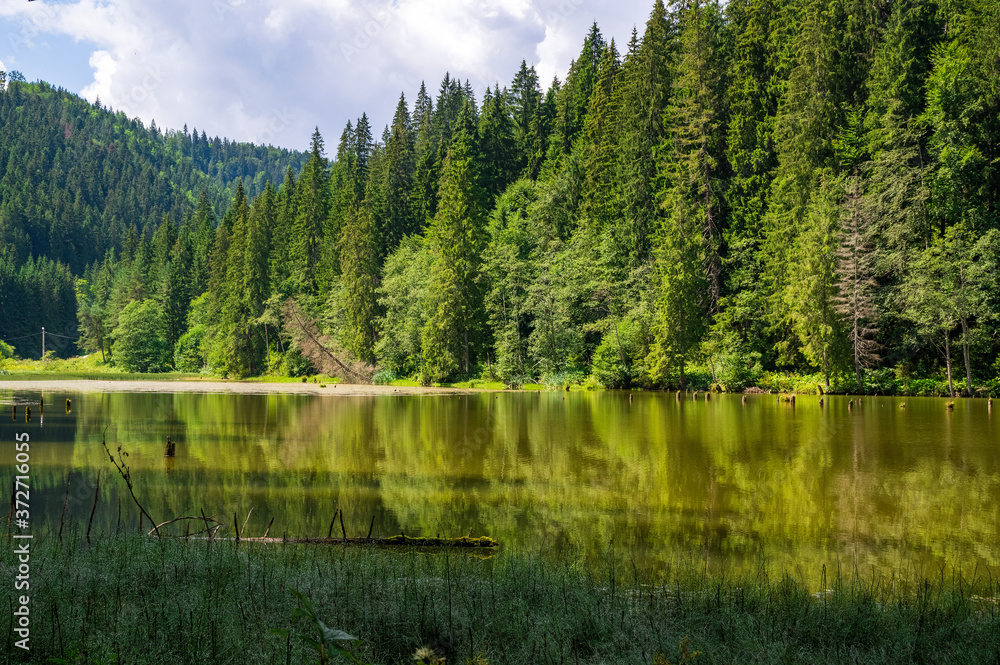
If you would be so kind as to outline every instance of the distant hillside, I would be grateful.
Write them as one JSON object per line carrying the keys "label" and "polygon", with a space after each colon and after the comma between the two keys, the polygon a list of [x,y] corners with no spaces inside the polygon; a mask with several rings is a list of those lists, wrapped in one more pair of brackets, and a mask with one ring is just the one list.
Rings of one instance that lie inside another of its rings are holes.
{"label": "distant hillside", "polygon": [[[5,91],[0,87],[0,283],[0,338],[10,338],[37,331],[48,320],[48,326],[75,338],[77,323],[71,276],[81,276],[88,265],[103,260],[110,249],[119,254],[132,237],[150,237],[166,215],[178,226],[185,215],[194,212],[201,192],[221,215],[235,196],[237,179],[242,178],[249,196],[262,192],[268,180],[280,185],[288,168],[298,173],[308,156],[300,152],[211,138],[198,131],[165,132],[140,122],[42,82],[32,84],[11,82]],[[57,337],[52,347],[62,350]]]}
{"label": "distant hillside", "polygon": [[250,197],[262,191],[267,180],[280,185],[288,167],[298,173],[305,161],[304,153],[207,137],[204,132],[165,132],[97,105],[93,105],[78,96],[42,83],[11,83],[6,92],[0,92],[0,246],[13,245],[19,265],[31,257],[46,257],[67,263],[74,274],[79,274],[92,262],[103,258],[108,249],[119,249],[133,224],[141,234],[150,235],[166,214],[179,224],[184,213],[194,211],[200,191],[205,190],[213,207],[221,213],[233,199],[236,181],[241,178]]}

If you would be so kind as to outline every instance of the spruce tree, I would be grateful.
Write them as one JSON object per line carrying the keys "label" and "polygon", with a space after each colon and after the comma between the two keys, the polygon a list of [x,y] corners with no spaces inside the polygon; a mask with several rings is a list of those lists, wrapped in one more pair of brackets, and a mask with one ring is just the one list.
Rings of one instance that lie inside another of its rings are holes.
{"label": "spruce tree", "polygon": [[[477,167],[472,157],[474,150],[474,124],[471,133],[467,126],[471,123],[459,121],[460,128],[453,141],[444,162],[440,186],[440,205],[428,233],[435,259],[431,277],[430,297],[430,315],[423,332],[424,381],[429,382],[441,381],[461,369],[467,373],[471,370],[472,350],[478,328],[480,294],[479,283],[480,258],[484,242],[484,226],[483,195],[478,178]],[[461,115],[470,118],[472,110],[466,105]]]}
{"label": "spruce tree", "polygon": [[340,285],[342,290],[341,305],[344,311],[344,327],[340,335],[345,347],[357,358],[369,364],[375,364],[376,324],[378,313],[377,293],[380,273],[379,248],[376,226],[366,205],[354,209],[345,220],[339,245],[341,273]]}
{"label": "spruce tree", "polygon": [[582,135],[584,178],[582,212],[599,235],[609,228],[618,216],[619,210],[615,196],[615,163],[617,140],[617,129],[614,120],[617,115],[616,103],[618,99],[617,88],[620,77],[620,63],[613,39],[602,55],[596,84],[592,93]]}
{"label": "spruce tree", "polygon": [[520,169],[514,132],[515,128],[507,99],[507,93],[496,87],[492,92],[488,87],[484,98],[478,128],[480,153],[483,157],[480,163],[482,186],[488,201],[492,203],[516,177]]}
{"label": "spruce tree", "polygon": [[284,284],[290,275],[291,258],[290,249],[293,229],[296,217],[296,184],[294,176],[290,168],[286,172],[283,184],[277,194],[277,206],[274,224],[271,234],[271,254],[269,258],[269,274],[268,281],[272,290],[278,290],[284,288]]}
{"label": "spruce tree", "polygon": [[[811,0],[803,14],[801,27],[795,42],[795,62],[775,122],[775,137],[778,162],[769,197],[769,203],[762,223],[764,238],[760,249],[763,257],[762,280],[768,295],[768,318],[779,338],[776,348],[781,362],[793,362],[796,350],[794,327],[801,333],[802,327],[793,322],[798,316],[787,306],[799,302],[793,294],[802,288],[809,289],[814,285],[795,284],[796,274],[811,274],[811,267],[795,264],[811,253],[794,251],[804,228],[814,190],[829,186],[836,163],[833,142],[842,119],[836,87],[834,27],[824,0]],[[828,246],[832,253],[834,244],[813,243],[813,247]],[[832,262],[832,256],[823,258],[824,266]],[[826,201],[826,193],[816,199]],[[825,342],[814,349],[826,348]]]}
{"label": "spruce tree", "polygon": [[871,366],[878,361],[876,336],[877,332],[878,313],[875,300],[875,291],[877,287],[874,258],[871,243],[871,218],[863,200],[860,177],[855,175],[848,179],[846,194],[840,216],[840,246],[837,252],[835,310],[845,324],[848,342],[852,356],[857,390],[863,393],[862,370]]}
{"label": "spruce tree", "polygon": [[165,336],[172,355],[173,347],[186,330],[188,325],[187,319],[189,306],[194,295],[194,249],[192,240],[189,234],[185,233],[178,237],[171,252],[167,273],[164,302]]}
{"label": "spruce tree", "polygon": [[675,48],[676,26],[668,15],[662,0],[656,0],[639,45],[631,46],[622,67],[616,123],[618,130],[617,150],[619,155],[614,183],[615,198],[620,204],[619,214],[615,215],[615,238],[628,265],[635,269],[650,260],[650,242],[657,225],[656,185],[657,159],[655,153],[666,138],[665,113],[672,95],[673,68],[672,59]]}
{"label": "spruce tree", "polygon": [[322,253],[324,224],[329,216],[330,207],[328,166],[323,154],[323,140],[318,130],[313,133],[310,159],[300,175],[296,185],[296,215],[290,242],[292,268],[291,273],[292,278],[301,292],[309,294],[317,294],[317,271]]}
{"label": "spruce tree", "polygon": [[396,247],[403,237],[418,231],[419,227],[411,210],[411,194],[414,182],[414,135],[405,97],[401,94],[393,119],[388,139],[382,149],[382,163],[378,174],[380,182],[371,182],[369,186],[377,185],[381,192],[379,205],[372,205],[370,214],[374,217],[377,252],[380,263]]}

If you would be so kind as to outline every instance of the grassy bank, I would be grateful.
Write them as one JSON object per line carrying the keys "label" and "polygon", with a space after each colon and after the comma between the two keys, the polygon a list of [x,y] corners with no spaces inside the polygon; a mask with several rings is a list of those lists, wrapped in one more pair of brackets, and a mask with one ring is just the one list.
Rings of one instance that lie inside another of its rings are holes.
{"label": "grassy bank", "polygon": [[[827,663],[996,662],[1000,652],[1000,613],[995,602],[1000,586],[983,574],[971,580],[943,571],[932,578],[829,576],[826,593],[811,594],[805,586],[763,566],[753,575],[740,579],[708,578],[682,565],[651,580],[636,576],[625,560],[607,556],[595,574],[575,566],[507,552],[486,559],[458,552],[385,551],[376,549],[167,540],[125,535],[96,538],[89,546],[81,533],[67,531],[61,544],[56,534],[36,535],[30,559],[31,662],[92,663],[298,663],[319,661],[304,637],[319,638],[319,624],[306,618],[291,618],[301,603],[294,590],[311,603],[320,622],[359,638],[357,643],[343,643],[364,663],[410,663],[417,648],[430,647],[448,663],[680,663]],[[23,662],[6,610],[1,662]],[[15,557],[8,545],[0,558],[9,580],[14,580]],[[12,583],[5,585],[5,608],[18,606]]]}
{"label": "grassy bank", "polygon": [[[808,374],[793,372],[761,372],[745,382],[728,386],[717,381],[706,367],[691,366],[686,376],[689,389],[704,391],[718,388],[730,392],[742,392],[747,389],[778,393],[813,394],[821,393],[896,396],[950,396],[947,377],[940,372],[930,376],[919,376],[893,369],[866,370],[860,392],[853,374],[835,374],[828,390],[825,386],[825,379],[821,373]],[[181,380],[219,380],[215,375],[174,372],[158,374],[125,373],[108,363],[102,362],[99,355],[92,355],[62,359],[32,360],[10,359],[0,360],[0,375],[13,379],[42,379],[55,375],[63,379]],[[579,372],[564,372],[512,384],[516,388],[524,390],[600,390],[605,388],[594,376]],[[509,385],[488,374],[473,376],[451,383],[435,383],[434,386],[470,390],[505,390]],[[327,376],[289,377],[268,375],[248,378],[244,381],[267,383],[296,383],[305,380],[311,383],[334,384],[341,380]],[[972,387],[976,397],[1000,397],[1000,377],[989,379],[984,377]],[[397,387],[417,387],[423,385],[414,378],[401,378],[386,372],[378,372],[373,383]],[[966,395],[966,378],[957,374],[952,378],[956,394]]]}

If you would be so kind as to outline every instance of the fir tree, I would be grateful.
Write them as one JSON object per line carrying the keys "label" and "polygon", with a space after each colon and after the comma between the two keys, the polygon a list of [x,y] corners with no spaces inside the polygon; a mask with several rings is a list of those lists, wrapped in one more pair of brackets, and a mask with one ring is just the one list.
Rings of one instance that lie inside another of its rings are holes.
{"label": "fir tree", "polygon": [[[484,241],[483,197],[473,156],[473,134],[463,125],[452,143],[444,164],[440,187],[441,200],[438,211],[428,231],[435,259],[431,280],[430,316],[423,331],[423,352],[426,382],[441,381],[461,368],[468,374],[472,360],[472,344],[476,341],[479,294],[479,263]],[[471,110],[466,106],[461,115],[471,117]]]}
{"label": "fir tree", "polygon": [[302,291],[312,294],[317,293],[317,270],[322,252],[324,224],[328,218],[330,209],[329,192],[329,180],[327,162],[323,155],[323,141],[318,129],[313,134],[310,160],[296,182],[296,215],[290,243],[292,268],[291,275]]}
{"label": "fir tree", "polygon": [[341,304],[344,310],[345,324],[340,336],[344,345],[355,357],[369,364],[375,363],[376,323],[378,314],[377,291],[379,284],[379,260],[377,231],[371,215],[366,206],[361,206],[348,217],[343,227],[340,243],[341,287],[342,291]]}

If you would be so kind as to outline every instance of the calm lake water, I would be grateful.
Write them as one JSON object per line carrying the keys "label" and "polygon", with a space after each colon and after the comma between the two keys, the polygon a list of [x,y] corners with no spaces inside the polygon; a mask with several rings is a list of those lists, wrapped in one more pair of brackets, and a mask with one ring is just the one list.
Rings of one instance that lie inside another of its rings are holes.
{"label": "calm lake water", "polygon": [[[247,535],[261,535],[273,517],[272,535],[326,535],[336,507],[343,508],[348,536],[366,536],[374,518],[374,535],[491,535],[517,551],[568,552],[597,558],[610,548],[647,571],[681,559],[703,562],[712,570],[748,568],[763,558],[773,567],[818,584],[821,568],[937,571],[943,566],[997,571],[1000,551],[1000,411],[988,412],[985,400],[960,400],[949,413],[944,400],[928,398],[870,398],[849,410],[847,398],[831,397],[821,409],[817,397],[800,397],[794,407],[771,396],[713,396],[711,401],[676,401],[671,393],[510,393],[443,396],[329,397],[286,395],[60,393],[46,390],[44,421],[37,413],[39,393],[0,391],[1,478],[9,483],[14,471],[13,434],[27,430],[31,436],[32,519],[57,529],[70,480],[66,528],[86,529],[99,470],[102,484],[93,527],[98,534],[137,525],[138,517],[100,442],[106,427],[109,447],[126,449],[136,491],[156,521],[204,512],[231,526],[235,512],[242,524],[252,506]],[[13,421],[11,404],[34,404],[32,422],[25,423],[23,405]],[[176,457],[164,458],[166,437],[176,442]]]}

